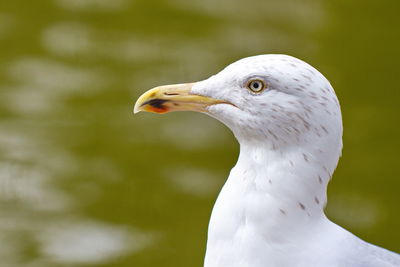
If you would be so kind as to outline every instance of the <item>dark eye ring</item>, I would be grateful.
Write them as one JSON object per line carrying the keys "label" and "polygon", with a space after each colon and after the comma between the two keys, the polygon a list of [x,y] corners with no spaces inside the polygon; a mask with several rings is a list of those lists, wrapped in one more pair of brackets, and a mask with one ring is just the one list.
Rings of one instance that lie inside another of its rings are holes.
{"label": "dark eye ring", "polygon": [[255,80],[250,80],[247,84],[247,88],[253,92],[255,93],[259,93],[263,91],[266,87],[266,85],[264,81],[257,79],[253,79]]}

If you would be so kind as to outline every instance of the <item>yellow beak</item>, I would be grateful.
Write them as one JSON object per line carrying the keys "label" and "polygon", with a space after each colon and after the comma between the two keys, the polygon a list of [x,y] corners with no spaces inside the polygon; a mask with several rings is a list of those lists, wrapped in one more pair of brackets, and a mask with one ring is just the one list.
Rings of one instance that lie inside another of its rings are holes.
{"label": "yellow beak", "polygon": [[184,84],[179,84],[162,86],[151,89],[140,96],[134,107],[134,114],[143,111],[158,113],[165,113],[175,111],[190,111],[207,112],[207,107],[215,104],[228,103],[225,101],[219,100],[201,95],[191,94],[191,90],[194,83],[188,83]]}

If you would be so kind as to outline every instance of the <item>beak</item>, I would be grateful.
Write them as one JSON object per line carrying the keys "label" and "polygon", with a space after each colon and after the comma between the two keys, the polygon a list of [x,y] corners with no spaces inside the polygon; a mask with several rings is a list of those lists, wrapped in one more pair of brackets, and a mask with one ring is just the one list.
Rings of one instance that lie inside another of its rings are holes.
{"label": "beak", "polygon": [[184,84],[179,84],[162,86],[151,89],[140,96],[134,107],[134,114],[143,111],[158,113],[165,113],[175,111],[188,111],[207,112],[207,107],[212,105],[224,103],[228,103],[228,102],[212,98],[191,93],[192,86],[196,83],[188,83]]}

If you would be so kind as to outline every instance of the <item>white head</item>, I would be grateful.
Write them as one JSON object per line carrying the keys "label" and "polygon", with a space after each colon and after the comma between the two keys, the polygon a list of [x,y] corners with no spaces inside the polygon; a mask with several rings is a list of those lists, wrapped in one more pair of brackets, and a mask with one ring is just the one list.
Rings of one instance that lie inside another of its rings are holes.
{"label": "white head", "polygon": [[314,142],[319,139],[330,139],[330,142],[340,142],[342,135],[342,125],[340,107],[335,94],[330,84],[324,76],[311,66],[301,60],[285,55],[262,55],[242,59],[230,65],[220,72],[206,80],[193,84],[192,93],[206,96],[224,101],[233,105],[225,104],[208,106],[208,114],[223,122],[233,131],[239,142],[260,141],[267,142],[276,148],[291,145],[297,145],[302,142]]}
{"label": "white head", "polygon": [[135,113],[141,110],[160,113],[172,111],[188,110],[204,112],[221,121],[231,129],[241,146],[261,146],[272,151],[277,151],[281,154],[297,152],[298,155],[303,155],[305,161],[312,161],[316,162],[315,166],[322,166],[327,177],[332,174],[341,153],[342,143],[342,122],[340,108],[335,92],[326,78],[309,64],[290,56],[284,55],[261,55],[242,59],[228,66],[219,73],[205,80],[195,83],[164,86],[155,88],[147,92],[140,97],[135,106]]}

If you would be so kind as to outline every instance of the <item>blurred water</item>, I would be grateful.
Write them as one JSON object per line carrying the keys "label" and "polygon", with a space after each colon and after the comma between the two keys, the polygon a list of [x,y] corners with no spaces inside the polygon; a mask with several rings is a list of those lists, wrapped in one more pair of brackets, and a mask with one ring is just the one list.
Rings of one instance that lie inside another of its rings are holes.
{"label": "blurred water", "polygon": [[202,266],[208,219],[215,198],[237,156],[238,148],[231,133],[217,121],[200,114],[170,114],[161,117],[149,114],[132,115],[133,102],[144,90],[160,84],[195,81],[206,78],[241,57],[263,53],[287,53],[304,59],[319,69],[332,81],[343,107],[345,129],[344,154],[329,190],[328,214],[335,220],[367,240],[398,251],[400,217],[398,211],[400,178],[398,165],[399,131],[398,117],[399,87],[397,83],[399,54],[399,28],[396,11],[400,7],[395,0],[373,1],[321,1],[317,0],[243,1],[159,0],[155,1],[103,0],[43,0],[39,2],[18,0],[0,2],[0,267],[94,266]]}

